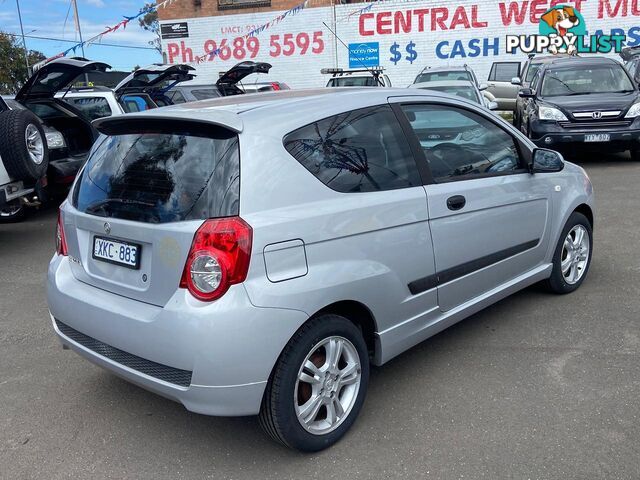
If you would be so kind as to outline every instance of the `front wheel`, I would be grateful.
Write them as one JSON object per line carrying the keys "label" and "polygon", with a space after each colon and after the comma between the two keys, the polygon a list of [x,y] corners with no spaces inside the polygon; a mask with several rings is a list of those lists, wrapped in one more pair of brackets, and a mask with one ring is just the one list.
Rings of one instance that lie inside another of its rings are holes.
{"label": "front wheel", "polygon": [[354,422],[363,404],[368,384],[369,372],[368,350],[361,332],[351,321],[338,315],[326,314],[312,319],[300,329],[288,343],[275,366],[266,389],[259,417],[261,425],[269,436],[291,448],[309,452],[321,450],[334,444],[346,433]]}
{"label": "front wheel", "polygon": [[575,291],[583,282],[587,274],[591,262],[593,246],[592,226],[587,218],[579,212],[573,212],[569,218],[563,230],[554,254],[552,274],[547,281],[548,288],[555,293],[564,294]]}

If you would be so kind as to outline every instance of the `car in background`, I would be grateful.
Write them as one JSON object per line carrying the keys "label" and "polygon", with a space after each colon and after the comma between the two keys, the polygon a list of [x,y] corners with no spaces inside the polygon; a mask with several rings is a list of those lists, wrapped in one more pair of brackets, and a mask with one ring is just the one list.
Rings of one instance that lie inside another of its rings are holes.
{"label": "car in background", "polygon": [[620,57],[622,58],[625,67],[632,77],[636,84],[640,84],[640,46],[636,46],[632,47],[624,47],[620,53]]}
{"label": "car in background", "polygon": [[514,111],[516,107],[516,101],[518,94],[519,86],[512,83],[513,78],[520,77],[521,71],[521,62],[493,62],[487,81],[488,86],[484,93],[489,100],[494,101],[498,104],[498,110],[509,111]]}
{"label": "car in background", "polygon": [[[244,61],[235,65],[229,70],[221,73],[215,84],[202,84],[191,82],[185,82],[171,88],[165,92],[165,96],[170,100],[172,104],[180,104],[220,97],[246,93],[241,81],[251,74],[267,74],[273,65],[263,62]],[[282,85],[278,82],[274,82],[269,85]],[[274,86],[272,89],[277,90]]]}
{"label": "car in background", "polygon": [[497,109],[497,104],[484,97],[476,84],[470,81],[464,80],[444,80],[440,81],[433,81],[421,83],[415,83],[408,88],[427,89],[461,97],[486,107],[492,110]]}
{"label": "car in background", "polygon": [[[80,110],[55,97],[58,92],[68,87],[80,76],[89,72],[104,72],[110,66],[102,62],[95,62],[82,58],[59,58],[43,65],[30,77],[13,99],[5,99],[2,107],[8,109],[2,113],[0,124],[0,154],[3,166],[3,182],[9,179],[11,183],[22,182],[22,187],[8,196],[5,188],[5,205],[9,199],[10,210],[5,212],[5,218],[16,219],[24,215],[23,204],[33,205],[46,200],[48,196],[64,194],[83,165],[98,133]],[[26,197],[35,191],[37,198]],[[23,191],[27,193],[16,196]]]}
{"label": "car in background", "polygon": [[521,119],[521,129],[536,145],[561,150],[575,150],[580,147],[591,151],[601,149],[611,152],[630,151],[633,160],[640,160],[640,92],[623,66],[613,58],[593,57],[572,57],[558,58],[542,65],[532,80],[529,88],[522,88],[518,94],[525,100],[518,114]]}
{"label": "car in background", "polygon": [[[537,148],[510,124],[473,102],[427,90],[372,88],[322,88],[208,101],[96,120],[102,135],[70,196],[59,209],[56,250],[48,266],[47,298],[52,329],[62,344],[92,362],[137,385],[181,403],[190,411],[210,415],[256,415],[267,434],[283,445],[305,451],[319,451],[338,442],[353,425],[365,402],[371,365],[381,365],[451,325],[528,286],[544,281],[549,290],[562,295],[576,291],[587,276],[593,250],[593,188],[584,170],[556,152]],[[62,389],[61,404],[76,394]],[[396,392],[412,401],[411,392]]]}
{"label": "car in background", "polygon": [[384,68],[380,67],[374,67],[370,68],[355,69],[327,68],[321,69],[321,74],[326,75],[332,75],[325,87],[392,87],[391,82],[387,75],[383,73]]}
{"label": "car in background", "polygon": [[191,73],[195,68],[185,64],[169,65],[154,64],[147,67],[139,69],[133,72],[124,79],[113,89],[101,86],[73,87],[55,96],[60,99],[80,110],[86,116],[92,120],[109,116],[142,111],[172,104],[167,92],[180,83],[192,80],[196,76]]}
{"label": "car in background", "polygon": [[[551,62],[558,58],[570,56],[567,54],[557,53],[559,54],[540,56],[530,55],[521,70],[521,76],[515,77],[511,80],[512,85],[517,86],[519,91],[522,88],[528,88],[534,76],[541,66]],[[518,94],[516,97],[516,104],[514,112],[513,121],[514,126],[519,129],[520,127],[520,120],[518,113],[522,108],[523,99]]]}
{"label": "car in background", "polygon": [[286,83],[282,82],[274,81],[269,82],[258,82],[242,84],[241,87],[245,93],[260,93],[274,91],[290,90],[290,87]]}
{"label": "car in background", "polygon": [[453,81],[458,80],[471,82],[480,87],[477,77],[472,68],[471,68],[465,64],[461,66],[458,66],[426,67],[417,75],[413,84],[430,82]]}

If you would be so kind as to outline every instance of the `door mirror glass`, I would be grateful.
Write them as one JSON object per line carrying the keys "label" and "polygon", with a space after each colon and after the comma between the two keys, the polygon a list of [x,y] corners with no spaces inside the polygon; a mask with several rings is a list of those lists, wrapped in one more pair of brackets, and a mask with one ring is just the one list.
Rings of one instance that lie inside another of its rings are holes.
{"label": "door mirror glass", "polygon": [[487,107],[491,110],[498,110],[498,103],[494,101],[489,101]]}
{"label": "door mirror glass", "polygon": [[511,80],[511,84],[514,85],[518,85],[518,86],[522,84],[520,77],[513,77]]}
{"label": "door mirror glass", "polygon": [[488,84],[483,82],[478,87],[478,88],[480,91],[484,91],[484,90],[488,89]]}
{"label": "door mirror glass", "polygon": [[532,159],[531,172],[533,173],[558,172],[564,168],[564,160],[562,156],[559,152],[541,148],[536,148],[533,153]]}
{"label": "door mirror glass", "polygon": [[530,98],[535,96],[534,91],[530,88],[521,88],[518,93],[519,97],[524,98]]}

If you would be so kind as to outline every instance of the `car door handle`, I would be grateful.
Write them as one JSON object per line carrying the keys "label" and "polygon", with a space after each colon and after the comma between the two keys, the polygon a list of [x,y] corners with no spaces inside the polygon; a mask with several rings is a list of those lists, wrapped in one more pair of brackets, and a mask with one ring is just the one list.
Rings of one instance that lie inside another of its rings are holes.
{"label": "car door handle", "polygon": [[456,195],[447,199],[447,208],[454,211],[462,209],[466,204],[466,199],[464,196],[460,195]]}

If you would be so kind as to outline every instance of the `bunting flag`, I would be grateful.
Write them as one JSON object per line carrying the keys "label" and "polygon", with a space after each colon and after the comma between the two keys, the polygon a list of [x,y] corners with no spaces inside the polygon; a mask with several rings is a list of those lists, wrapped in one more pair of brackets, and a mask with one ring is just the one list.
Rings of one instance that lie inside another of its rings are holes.
{"label": "bunting flag", "polygon": [[[250,37],[255,37],[269,28],[278,24],[289,16],[294,16],[303,10],[311,0],[304,0],[303,2],[284,12],[273,19],[260,26],[255,28],[241,37],[246,40]],[[224,47],[219,47],[208,53],[206,53],[200,56],[196,56],[194,62],[199,64],[207,60],[213,60],[220,52]],[[220,41],[220,45],[226,43],[227,39]]]}
{"label": "bunting flag", "polygon": [[172,4],[179,0],[165,0],[160,3],[153,5],[148,5],[140,9],[137,14],[130,16],[124,15],[122,20],[112,26],[106,26],[104,30],[96,35],[82,42],[77,43],[66,50],[46,59],[42,64],[45,64],[53,60],[66,56],[71,53],[75,54],[77,49],[83,46],[88,46],[100,41],[104,36],[117,31],[120,29],[125,30],[129,23],[151,12],[156,11]]}

